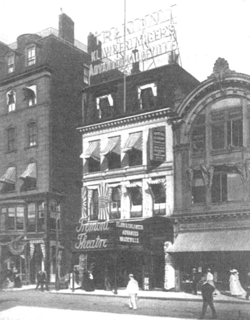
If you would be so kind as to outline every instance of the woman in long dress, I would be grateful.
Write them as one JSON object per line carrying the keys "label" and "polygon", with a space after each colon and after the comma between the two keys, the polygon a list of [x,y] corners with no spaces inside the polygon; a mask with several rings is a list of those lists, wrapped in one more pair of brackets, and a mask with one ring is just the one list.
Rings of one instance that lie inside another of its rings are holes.
{"label": "woman in long dress", "polygon": [[246,292],[242,287],[239,280],[239,274],[237,270],[235,269],[231,269],[233,270],[230,270],[231,275],[230,276],[229,283],[230,281],[230,289],[231,295],[236,296],[245,296],[246,294]]}

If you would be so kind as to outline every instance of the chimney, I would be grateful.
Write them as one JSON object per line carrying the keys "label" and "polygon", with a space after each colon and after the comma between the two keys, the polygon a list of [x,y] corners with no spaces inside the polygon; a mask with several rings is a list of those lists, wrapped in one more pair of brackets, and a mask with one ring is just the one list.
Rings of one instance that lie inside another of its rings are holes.
{"label": "chimney", "polygon": [[132,64],[131,74],[135,74],[140,72],[140,64],[138,56],[138,50],[135,48],[132,52],[134,56],[134,62]]}
{"label": "chimney", "polygon": [[67,41],[72,44],[74,44],[74,24],[73,20],[64,13],[63,13],[59,15],[59,37]]}

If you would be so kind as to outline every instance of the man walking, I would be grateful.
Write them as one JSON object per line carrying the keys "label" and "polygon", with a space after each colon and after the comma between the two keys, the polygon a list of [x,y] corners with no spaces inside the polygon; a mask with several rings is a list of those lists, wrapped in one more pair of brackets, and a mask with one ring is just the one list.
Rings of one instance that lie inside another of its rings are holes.
{"label": "man walking", "polygon": [[132,309],[137,309],[137,303],[139,288],[138,283],[134,278],[133,274],[129,274],[129,281],[126,289],[129,295],[129,308]]}
{"label": "man walking", "polygon": [[215,288],[213,285],[213,281],[209,280],[203,284],[201,288],[203,301],[202,312],[200,318],[201,319],[203,319],[205,315],[207,308],[208,304],[212,311],[212,318],[215,319],[217,318],[216,310],[215,310],[213,302],[213,293],[215,289]]}

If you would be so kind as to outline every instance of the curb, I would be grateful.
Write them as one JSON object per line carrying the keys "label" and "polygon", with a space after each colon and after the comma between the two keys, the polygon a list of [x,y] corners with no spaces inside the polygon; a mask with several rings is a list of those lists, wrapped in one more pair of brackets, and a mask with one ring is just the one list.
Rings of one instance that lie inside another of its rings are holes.
{"label": "curb", "polygon": [[[69,295],[75,295],[101,297],[105,297],[124,298],[128,298],[128,296],[127,295],[119,294],[107,295],[109,294],[97,294],[99,293],[94,294],[90,294],[86,292],[82,293],[65,292],[60,292],[60,289],[59,291],[51,290],[50,293],[60,294]],[[165,300],[182,301],[186,301],[202,303],[202,298],[195,299],[182,297],[164,297],[146,296],[139,296],[139,299],[148,299],[153,300],[151,299],[158,300]],[[227,303],[234,304],[249,304],[250,302],[250,301],[246,300],[247,301],[241,300],[243,301],[227,300],[214,300],[214,303],[218,303],[229,304]]]}

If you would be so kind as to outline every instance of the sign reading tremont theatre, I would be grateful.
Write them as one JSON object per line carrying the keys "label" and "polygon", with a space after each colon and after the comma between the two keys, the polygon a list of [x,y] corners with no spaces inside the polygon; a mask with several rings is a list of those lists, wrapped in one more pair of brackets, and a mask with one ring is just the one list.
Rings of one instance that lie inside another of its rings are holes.
{"label": "sign reading tremont theatre", "polygon": [[143,246],[142,235],[143,229],[143,225],[128,223],[119,222],[113,223],[108,221],[100,222],[86,223],[86,220],[84,218],[80,218],[79,223],[75,229],[76,233],[73,243],[73,251],[83,252],[88,251],[112,250],[116,247],[120,245],[125,246],[139,246]]}
{"label": "sign reading tremont theatre", "polygon": [[108,221],[102,222],[86,223],[84,218],[79,219],[79,225],[76,227],[77,239],[74,245],[74,251],[84,251],[103,250],[112,249],[114,245],[112,227]]}

